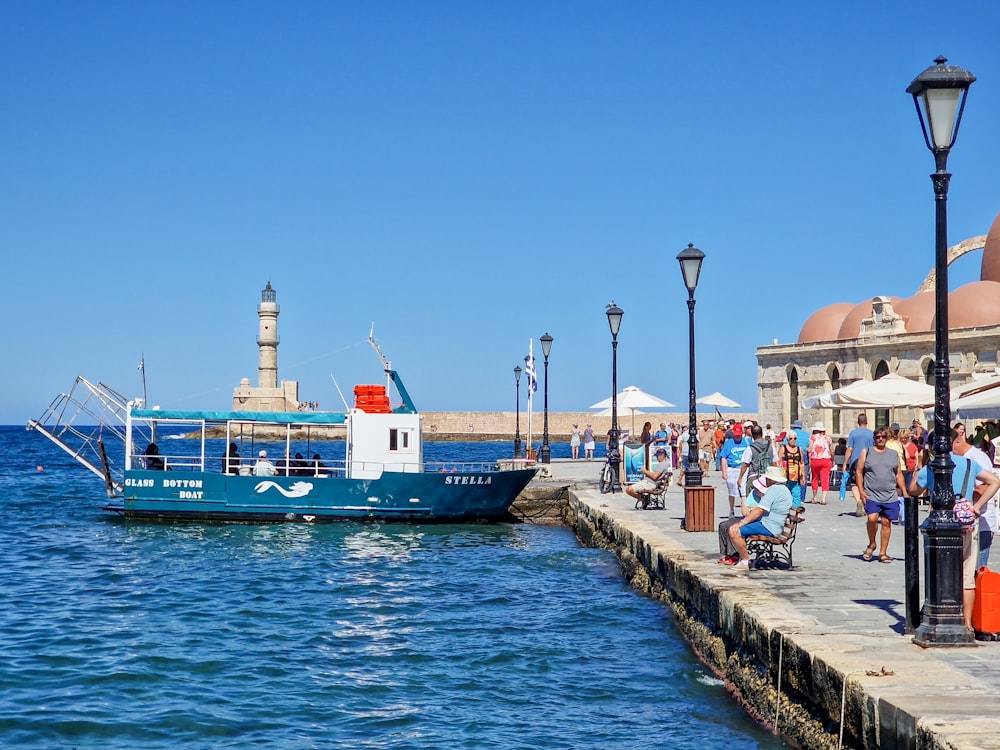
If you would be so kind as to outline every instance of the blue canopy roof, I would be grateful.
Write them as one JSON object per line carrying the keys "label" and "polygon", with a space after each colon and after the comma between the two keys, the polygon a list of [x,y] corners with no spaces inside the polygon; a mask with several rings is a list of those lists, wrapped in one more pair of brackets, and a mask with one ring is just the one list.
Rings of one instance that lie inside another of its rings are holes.
{"label": "blue canopy roof", "polygon": [[333,425],[346,423],[346,414],[338,412],[267,412],[245,411],[202,411],[143,409],[132,409],[130,413],[133,419],[152,420],[171,420],[225,422],[233,421],[275,424]]}

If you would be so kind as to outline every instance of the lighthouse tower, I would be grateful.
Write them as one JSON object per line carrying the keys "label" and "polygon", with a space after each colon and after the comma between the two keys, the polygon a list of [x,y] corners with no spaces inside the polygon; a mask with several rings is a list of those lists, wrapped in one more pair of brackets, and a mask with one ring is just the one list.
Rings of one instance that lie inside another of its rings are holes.
{"label": "lighthouse tower", "polygon": [[261,300],[257,310],[259,325],[257,340],[258,350],[258,387],[251,387],[249,378],[242,378],[239,386],[234,389],[232,410],[237,411],[296,411],[301,408],[298,399],[298,383],[294,381],[278,381],[277,372],[277,349],[279,342],[277,327],[279,308],[276,301],[276,293],[269,280],[261,293]]}
{"label": "lighthouse tower", "polygon": [[258,382],[258,388],[277,388],[277,349],[279,342],[277,327],[277,321],[279,313],[279,307],[276,302],[276,292],[271,286],[270,279],[261,293],[261,301],[258,307],[259,329],[257,340],[259,351]]}

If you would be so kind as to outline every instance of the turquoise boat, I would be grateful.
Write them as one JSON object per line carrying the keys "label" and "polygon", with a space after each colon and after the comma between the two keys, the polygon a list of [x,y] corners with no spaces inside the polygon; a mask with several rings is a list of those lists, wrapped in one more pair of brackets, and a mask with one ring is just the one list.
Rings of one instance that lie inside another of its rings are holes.
{"label": "turquoise boat", "polygon": [[[26,425],[53,441],[103,481],[108,497],[120,502],[103,507],[128,519],[165,521],[284,522],[322,523],[342,520],[421,522],[509,521],[509,507],[535,475],[535,468],[504,470],[493,464],[434,464],[423,462],[422,421],[395,371],[387,370],[387,386],[361,386],[366,397],[344,412],[177,411],[144,408],[141,400],[127,400],[108,386],[78,377],[71,391],[56,398],[41,418]],[[403,402],[393,410],[384,395],[391,381]],[[342,445],[343,457],[319,459],[318,450]]]}

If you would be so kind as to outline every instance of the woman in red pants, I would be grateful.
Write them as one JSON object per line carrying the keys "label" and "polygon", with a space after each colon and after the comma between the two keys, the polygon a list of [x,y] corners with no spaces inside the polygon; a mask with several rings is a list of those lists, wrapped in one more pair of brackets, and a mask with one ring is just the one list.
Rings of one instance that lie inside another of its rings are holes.
{"label": "woman in red pants", "polygon": [[832,440],[826,433],[823,422],[817,422],[813,428],[808,447],[808,451],[811,470],[812,503],[817,503],[817,491],[821,489],[822,493],[818,502],[825,505],[829,486],[830,475],[833,462],[832,447]]}

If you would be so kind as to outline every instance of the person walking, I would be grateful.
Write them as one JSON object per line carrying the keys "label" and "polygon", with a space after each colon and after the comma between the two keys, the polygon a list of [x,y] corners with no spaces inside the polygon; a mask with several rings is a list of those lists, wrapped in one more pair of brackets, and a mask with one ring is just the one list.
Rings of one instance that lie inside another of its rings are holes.
{"label": "person walking", "polygon": [[[811,468],[812,503],[826,504],[831,470],[833,465],[832,440],[826,433],[824,422],[818,422],[814,424],[808,447],[809,464]],[[819,502],[817,496],[818,491],[822,492]]]}
{"label": "person walking", "polygon": [[572,460],[577,460],[579,457],[579,450],[581,442],[581,434],[577,424],[573,424],[571,434],[570,444]]}
{"label": "person walking", "polygon": [[743,453],[750,449],[751,441],[743,435],[743,425],[738,422],[733,425],[733,437],[726,440],[720,452],[722,477],[728,487],[728,497],[730,509],[729,518],[735,518],[735,499],[740,496],[742,505],[743,490],[739,487],[739,477],[742,465]]}
{"label": "person walking", "polygon": [[899,466],[899,456],[897,452],[885,447],[888,435],[886,428],[879,428],[874,434],[874,446],[864,450],[856,463],[856,486],[867,516],[868,545],[862,554],[863,560],[870,561],[876,548],[876,530],[880,527],[878,560],[882,563],[890,563],[894,560],[888,554],[888,546],[891,533],[891,523],[899,519],[900,497],[907,493]]}
{"label": "person walking", "polygon": [[788,431],[785,437],[786,443],[779,448],[779,464],[786,478],[786,483],[793,499],[793,507],[800,508],[804,502],[806,478],[804,464],[803,451],[797,444],[797,434],[793,431]]}
{"label": "person walking", "polygon": [[862,452],[874,445],[873,433],[867,426],[867,415],[862,412],[857,419],[858,426],[849,433],[847,441],[847,448],[845,454],[845,479],[850,483],[846,486],[851,489],[856,502],[856,516],[861,517],[866,515],[864,504],[855,481],[856,473],[856,464]]}

